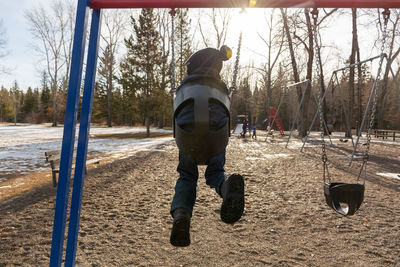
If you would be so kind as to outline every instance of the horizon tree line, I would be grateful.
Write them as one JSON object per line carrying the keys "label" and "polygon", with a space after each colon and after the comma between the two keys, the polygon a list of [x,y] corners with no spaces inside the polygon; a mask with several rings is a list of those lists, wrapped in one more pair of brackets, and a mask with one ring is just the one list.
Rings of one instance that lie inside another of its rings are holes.
{"label": "horizon tree line", "polygon": [[[132,14],[125,20],[126,14],[104,13],[104,20],[92,117],[92,122],[106,125],[110,128],[114,125],[145,125],[149,131],[150,125],[161,127],[172,125],[172,97],[169,93],[171,88],[170,49],[170,27],[171,19],[167,10],[142,9],[139,14]],[[344,14],[333,9],[321,15],[317,22],[319,27],[317,37],[321,46],[316,49],[314,44],[313,27],[309,9],[301,9],[291,10],[271,10],[266,26],[268,35],[258,35],[266,46],[265,63],[260,66],[240,66],[237,93],[233,96],[232,112],[232,122],[236,115],[245,113],[250,116],[252,125],[268,115],[270,106],[277,106],[286,85],[306,79],[312,80],[312,90],[308,90],[301,114],[302,120],[297,124],[300,134],[304,133],[316,107],[314,96],[319,86],[326,91],[325,65],[334,55],[326,55],[328,47],[321,36],[330,23]],[[27,88],[21,91],[16,80],[11,88],[1,88],[0,109],[0,121],[37,123],[50,121],[54,127],[63,120],[64,115],[72,38],[73,12],[65,12],[55,4],[52,8],[53,16],[40,7],[27,15],[33,35],[44,43],[41,49],[47,66],[43,74],[41,88]],[[230,10],[211,11],[197,20],[192,20],[193,14],[187,9],[178,9],[175,18],[176,29],[175,36],[175,63],[177,81],[182,80],[185,75],[184,63],[199,44],[217,47],[225,41],[232,15]],[[353,68],[339,81],[344,90],[347,113],[349,123],[344,130],[348,133],[360,120],[360,115],[365,107],[365,98],[368,89],[365,85],[374,80],[367,67],[359,65],[357,69]],[[399,76],[398,68],[393,78],[389,76],[389,68],[385,67],[382,77],[384,82],[379,94],[377,128],[398,128],[400,124],[396,111],[399,101],[394,82]],[[325,101],[323,106],[326,122],[340,125],[342,130],[344,119],[338,105],[341,96],[338,91],[333,91]],[[388,40],[387,44],[389,63],[394,64],[400,51],[400,45],[395,40],[398,34],[399,11],[395,10],[388,27]],[[359,12],[366,13],[370,11],[352,9],[353,41],[346,61],[349,65],[360,60],[357,31]],[[301,94],[301,87],[295,89],[297,95],[291,97],[293,103],[284,103],[282,113],[285,126],[290,120],[289,107],[298,104]],[[229,62],[224,68],[222,76],[228,84],[231,80],[233,64]],[[315,60],[324,58],[326,62],[320,61],[319,77],[315,77]],[[200,25],[207,18],[213,26],[209,31]],[[197,23],[200,39],[196,44],[193,27]],[[40,35],[43,29],[51,29],[55,34],[46,36]],[[124,50],[122,60],[117,57],[119,50]],[[57,24],[48,24],[50,18],[58,20]]]}

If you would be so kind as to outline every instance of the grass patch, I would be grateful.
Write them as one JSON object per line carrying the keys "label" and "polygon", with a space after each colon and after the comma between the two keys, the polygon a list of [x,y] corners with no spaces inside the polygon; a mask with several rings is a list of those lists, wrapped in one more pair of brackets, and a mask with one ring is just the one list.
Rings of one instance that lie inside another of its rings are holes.
{"label": "grass patch", "polygon": [[148,137],[146,136],[146,132],[139,132],[137,133],[125,133],[105,134],[96,134],[90,135],[91,138],[95,138],[112,139],[126,139],[133,138],[138,139],[149,138],[168,137],[172,137],[172,133],[154,132],[150,132],[150,136]]}

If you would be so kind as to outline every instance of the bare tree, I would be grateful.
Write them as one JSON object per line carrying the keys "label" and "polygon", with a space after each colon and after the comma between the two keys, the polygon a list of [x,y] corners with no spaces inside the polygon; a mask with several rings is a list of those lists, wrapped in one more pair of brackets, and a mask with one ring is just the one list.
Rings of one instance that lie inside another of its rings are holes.
{"label": "bare tree", "polygon": [[115,69],[116,59],[116,55],[118,51],[119,45],[123,37],[123,34],[126,29],[125,26],[127,23],[127,18],[124,12],[120,10],[106,10],[103,14],[103,29],[101,34],[101,38],[105,45],[102,49],[104,54],[106,55],[107,60],[104,62],[106,71],[99,73],[101,77],[104,81],[107,97],[107,126],[112,128],[112,96],[114,88],[114,79],[116,68]]}
{"label": "bare tree", "polygon": [[[26,11],[25,15],[28,23],[30,31],[34,38],[40,42],[37,44],[32,44],[34,48],[39,54],[45,62],[47,72],[50,78],[52,95],[53,95],[53,126],[57,126],[58,118],[58,92],[61,86],[63,86],[62,80],[68,75],[69,65],[69,59],[66,59],[65,54],[70,54],[71,44],[66,46],[66,42],[72,42],[72,38],[66,36],[71,36],[71,21],[72,17],[70,14],[72,6],[70,2],[66,1],[56,0],[50,5],[49,11],[42,6]],[[63,83],[66,89],[66,82]]]}
{"label": "bare tree", "polygon": [[[318,21],[316,17],[313,22],[310,13],[310,9],[307,8],[303,10],[304,18],[300,15],[300,13],[292,15],[292,21],[289,25],[289,20],[286,12],[281,8],[281,12],[284,24],[285,33],[288,41],[289,52],[290,52],[295,83],[300,81],[300,74],[297,67],[297,61],[295,53],[295,47],[302,45],[304,50],[306,53],[306,79],[312,81],[313,68],[315,53],[317,53],[319,72],[320,77],[316,77],[319,79],[319,85],[323,95],[325,91],[323,64],[321,56],[321,52],[322,44],[319,31],[314,32],[314,26],[318,29],[327,18],[334,13],[338,9],[334,9],[324,13],[324,15]],[[309,106],[311,91],[311,87],[308,87],[304,99],[301,112],[303,120],[301,122],[299,126],[299,133],[302,137],[306,134],[305,123],[308,120],[305,108]],[[297,93],[300,102],[300,100],[302,93],[300,85],[296,87]],[[315,51],[314,37],[319,39],[319,46]],[[326,111],[325,99],[323,105],[323,110]],[[326,117],[326,112],[324,112],[324,116]],[[294,44],[296,40],[298,44]],[[318,36],[314,36],[315,33]]]}
{"label": "bare tree", "polygon": [[65,73],[62,79],[62,85],[63,95],[66,96],[67,92],[69,77],[72,54],[73,38],[75,22],[75,2],[65,1],[65,8],[57,10],[56,16],[61,26],[66,18],[66,30],[63,37],[64,40],[62,44],[62,54],[64,58],[65,62],[65,66],[66,68]]}
{"label": "bare tree", "polygon": [[[392,9],[390,19],[388,23],[387,32],[386,46],[384,52],[387,53],[388,58],[388,62],[385,69],[384,68],[382,87],[381,85],[380,92],[378,99],[377,113],[378,127],[382,129],[385,125],[385,115],[386,111],[385,102],[386,102],[389,90],[389,77],[390,67],[400,53],[400,44],[398,40],[397,40],[400,34],[399,30],[400,18],[400,11],[396,9]],[[384,26],[379,13],[378,12],[379,22],[378,24],[382,32]]]}
{"label": "bare tree", "polygon": [[[298,69],[298,65],[295,52],[295,48],[296,46],[293,39],[297,39],[304,46],[304,50],[307,52],[308,58],[306,71],[307,69],[306,79],[312,80],[312,70],[314,54],[314,46],[313,33],[310,15],[309,14],[309,9],[304,9],[306,21],[301,20],[299,14],[294,14],[291,19],[292,19],[292,23],[290,25],[287,12],[281,9],[281,13],[284,25],[285,32],[288,44],[291,59],[291,63],[293,71],[294,80],[296,83],[300,81],[300,75]],[[298,131],[300,136],[306,136],[306,130],[305,123],[307,114],[304,108],[308,106],[309,98],[310,98],[309,94],[310,90],[307,90],[307,94],[305,97],[301,112],[303,120],[300,122]],[[300,24],[305,25],[304,36],[299,36],[298,34],[299,26]],[[296,89],[299,101],[301,97],[301,87],[297,85]]]}
{"label": "bare tree", "polygon": [[[264,69],[265,71],[264,76],[264,80],[266,84],[267,96],[266,100],[267,116],[269,116],[269,112],[271,103],[272,95],[272,73],[275,66],[281,54],[284,41],[284,34],[282,34],[282,30],[280,26],[275,25],[274,22],[276,21],[274,15],[275,9],[273,9],[268,19],[266,19],[267,29],[268,33],[266,38],[259,33],[258,34],[259,37],[267,47],[268,50],[267,55],[267,62]],[[278,29],[275,32],[274,29]]]}
{"label": "bare tree", "polygon": [[[7,44],[8,40],[7,37],[6,30],[3,25],[3,20],[0,20],[0,59],[1,59],[8,55],[9,53],[7,50]],[[8,74],[10,71],[10,69],[5,66],[0,62],[0,75],[4,74]]]}
{"label": "bare tree", "polygon": [[204,30],[202,24],[203,26],[203,21],[200,19],[203,17],[203,13],[199,14],[198,24],[200,33],[203,43],[207,47],[211,47],[213,46],[218,48],[225,43],[231,19],[231,9],[212,9],[210,13],[206,13],[205,17],[211,22],[212,27],[212,31],[210,32]]}
{"label": "bare tree", "polygon": [[354,102],[355,90],[355,68],[354,64],[356,59],[356,55],[359,54],[358,40],[357,27],[357,9],[352,7],[352,30],[353,28],[352,35],[352,44],[349,64],[351,65],[350,69],[349,78],[349,84],[348,97],[349,103],[347,111],[346,126],[345,137],[350,138],[352,134],[352,127]]}

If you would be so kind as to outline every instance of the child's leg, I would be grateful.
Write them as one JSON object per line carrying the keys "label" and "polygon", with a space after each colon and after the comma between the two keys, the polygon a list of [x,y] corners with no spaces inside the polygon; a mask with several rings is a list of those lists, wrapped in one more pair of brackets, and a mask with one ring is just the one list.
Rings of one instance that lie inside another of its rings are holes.
{"label": "child's leg", "polygon": [[224,180],[224,179],[226,175],[224,168],[225,162],[225,152],[215,156],[210,159],[207,167],[205,172],[206,184],[215,189],[218,194],[221,195],[220,190],[220,186]]}
{"label": "child's leg", "polygon": [[196,197],[196,191],[198,176],[198,169],[195,160],[186,155],[179,151],[179,164],[177,170],[180,176],[177,181],[175,188],[175,194],[171,206],[171,214],[177,208],[183,208],[192,216],[193,207],[195,203]]}

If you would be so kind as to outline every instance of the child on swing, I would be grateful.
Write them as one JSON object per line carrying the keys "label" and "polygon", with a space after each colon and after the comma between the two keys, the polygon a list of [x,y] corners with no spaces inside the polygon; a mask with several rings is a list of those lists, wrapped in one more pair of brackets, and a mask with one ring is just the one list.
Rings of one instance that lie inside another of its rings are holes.
{"label": "child on swing", "polygon": [[[173,218],[173,224],[170,239],[170,243],[175,246],[186,246],[190,245],[190,223],[196,198],[196,192],[198,176],[198,169],[196,160],[180,151],[179,154],[179,163],[177,169],[179,177],[176,183],[174,196],[172,202],[170,211]],[[237,174],[227,175],[224,168],[225,162],[225,151],[209,159],[205,173],[206,183],[217,192],[222,199],[221,211],[220,214],[222,221],[229,223],[233,223],[241,218],[244,208],[244,181],[243,177]],[[231,49],[226,46],[222,46],[219,50],[212,48],[206,48],[198,51],[192,55],[186,63],[187,69],[187,75],[180,85],[200,78],[204,82],[208,83],[213,87],[222,88],[227,95],[229,93],[225,84],[221,79],[219,74],[222,68],[223,62],[227,60],[231,57],[232,53]],[[215,131],[225,126],[229,121],[229,115],[224,107],[219,103],[210,102],[209,105],[209,125],[210,131]],[[181,109],[175,118],[178,125],[182,128],[188,131],[193,131],[194,127],[194,102],[190,102]]]}

